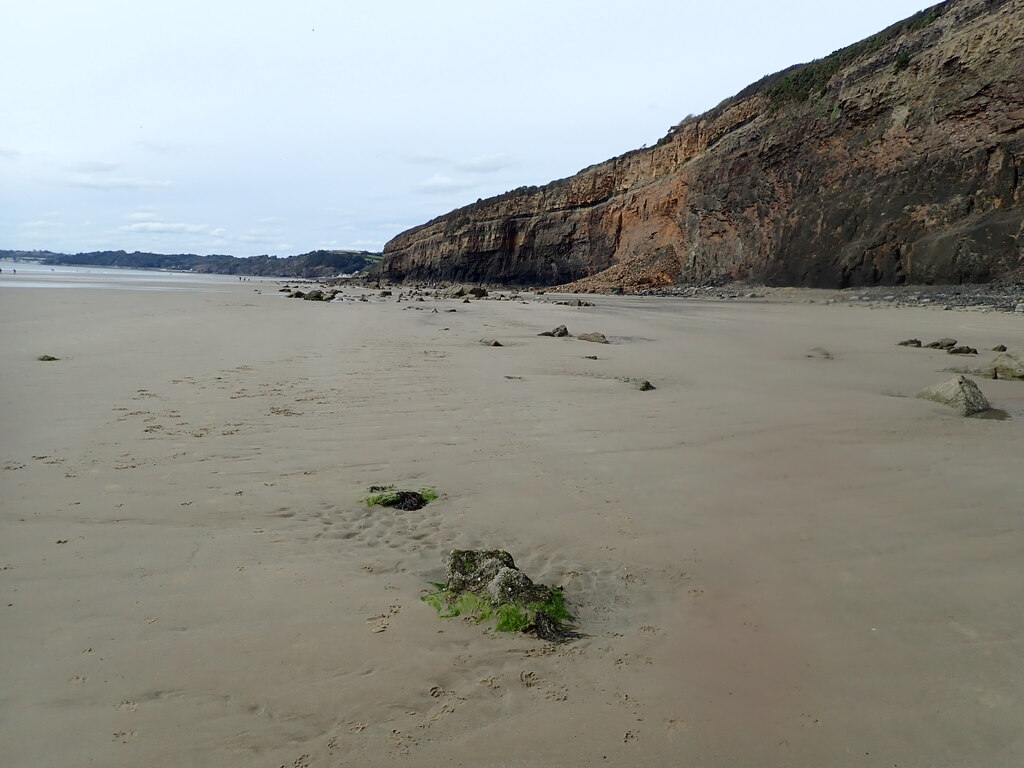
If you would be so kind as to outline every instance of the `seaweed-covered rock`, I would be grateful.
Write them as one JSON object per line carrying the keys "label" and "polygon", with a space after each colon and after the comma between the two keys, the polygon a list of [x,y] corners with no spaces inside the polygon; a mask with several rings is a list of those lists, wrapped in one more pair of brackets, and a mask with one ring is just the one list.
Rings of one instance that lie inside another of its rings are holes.
{"label": "seaweed-covered rock", "polygon": [[484,589],[500,568],[516,568],[513,558],[508,552],[501,550],[452,550],[448,557],[446,579],[446,588],[453,593],[468,590],[478,592]]}
{"label": "seaweed-covered rock", "polygon": [[620,377],[619,380],[631,385],[641,391],[651,391],[657,389],[648,380],[639,378],[627,377]]}
{"label": "seaweed-covered rock", "polygon": [[498,630],[527,632],[545,640],[560,642],[576,636],[567,625],[574,619],[565,607],[562,589],[534,583],[524,572],[517,568],[511,555],[505,550],[452,550],[447,559],[446,584],[436,584],[437,590],[424,595],[423,599],[433,605],[444,618],[463,615],[478,622],[494,618]]}
{"label": "seaweed-covered rock", "polygon": [[372,486],[368,489],[370,495],[364,499],[368,506],[382,506],[394,508],[406,511],[414,511],[422,508],[437,497],[437,493],[434,488],[426,488],[417,491],[398,489],[392,485],[386,486]]}

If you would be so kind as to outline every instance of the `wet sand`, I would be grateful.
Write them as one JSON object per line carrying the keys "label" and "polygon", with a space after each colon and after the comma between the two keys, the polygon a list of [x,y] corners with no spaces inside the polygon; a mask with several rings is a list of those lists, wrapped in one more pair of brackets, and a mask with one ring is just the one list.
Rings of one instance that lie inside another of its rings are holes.
{"label": "wet sand", "polygon": [[[900,339],[951,336],[979,349],[1024,347],[1024,319],[1009,314],[811,304],[588,297],[594,308],[495,301],[331,304],[286,300],[253,283],[225,284],[223,292],[8,288],[0,296],[2,327],[0,482],[0,743],[9,766],[578,766],[605,765],[805,766],[1013,766],[1024,762],[1024,515],[1024,382],[978,380],[983,393],[1012,420],[965,419],[937,404],[905,397],[948,376],[941,369],[966,362],[937,351],[896,347]],[[536,580],[563,585],[586,638],[559,646],[438,617],[417,598],[428,580],[442,580],[445,554],[453,547],[505,547]],[[416,513],[361,505],[367,486],[393,482],[405,487],[436,486],[442,497]],[[609,345],[535,335],[558,325],[608,334]],[[657,389],[641,393],[616,377],[648,378]]]}

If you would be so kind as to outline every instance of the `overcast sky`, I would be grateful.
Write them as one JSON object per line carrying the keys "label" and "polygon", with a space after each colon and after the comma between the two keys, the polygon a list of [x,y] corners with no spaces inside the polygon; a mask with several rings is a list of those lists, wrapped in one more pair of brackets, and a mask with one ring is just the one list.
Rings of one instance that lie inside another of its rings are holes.
{"label": "overcast sky", "polygon": [[379,250],[396,233],[464,204],[523,185],[546,183],[658,139],[689,113],[700,113],[768,73],[825,55],[930,5],[926,0],[861,0],[857,2],[632,0],[290,0],[0,0],[0,248],[76,251],[115,249],[175,252],[289,255],[323,247]]}

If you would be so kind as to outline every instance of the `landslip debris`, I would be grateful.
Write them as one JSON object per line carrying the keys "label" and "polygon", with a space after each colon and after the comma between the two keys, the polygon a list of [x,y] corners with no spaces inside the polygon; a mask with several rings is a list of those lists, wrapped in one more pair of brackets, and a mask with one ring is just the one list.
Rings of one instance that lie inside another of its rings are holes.
{"label": "landslip debris", "polygon": [[422,595],[422,600],[433,606],[442,618],[461,616],[476,623],[493,620],[497,631],[517,631],[532,634],[541,639],[553,642],[562,642],[580,636],[571,629],[574,618],[567,609],[562,588],[536,584],[516,566],[511,555],[505,550],[453,550],[448,554],[446,583],[432,583],[434,590]]}

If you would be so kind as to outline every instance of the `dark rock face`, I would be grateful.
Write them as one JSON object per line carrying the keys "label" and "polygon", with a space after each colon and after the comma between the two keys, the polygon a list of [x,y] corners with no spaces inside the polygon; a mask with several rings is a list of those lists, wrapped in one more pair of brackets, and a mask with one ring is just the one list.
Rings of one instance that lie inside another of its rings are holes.
{"label": "dark rock face", "polygon": [[[764,79],[702,116],[685,120],[651,148],[634,151],[544,186],[524,188],[462,208],[399,235],[386,245],[380,273],[396,280],[437,280],[551,285],[577,281],[576,290],[614,290],[748,278],[773,284],[840,288],[876,284],[981,282],[1024,274],[1024,206],[1021,181],[1024,166],[1024,5],[1010,0],[950,0],[899,26],[818,62]],[[806,93],[785,90],[797,74],[816,82]]]}

